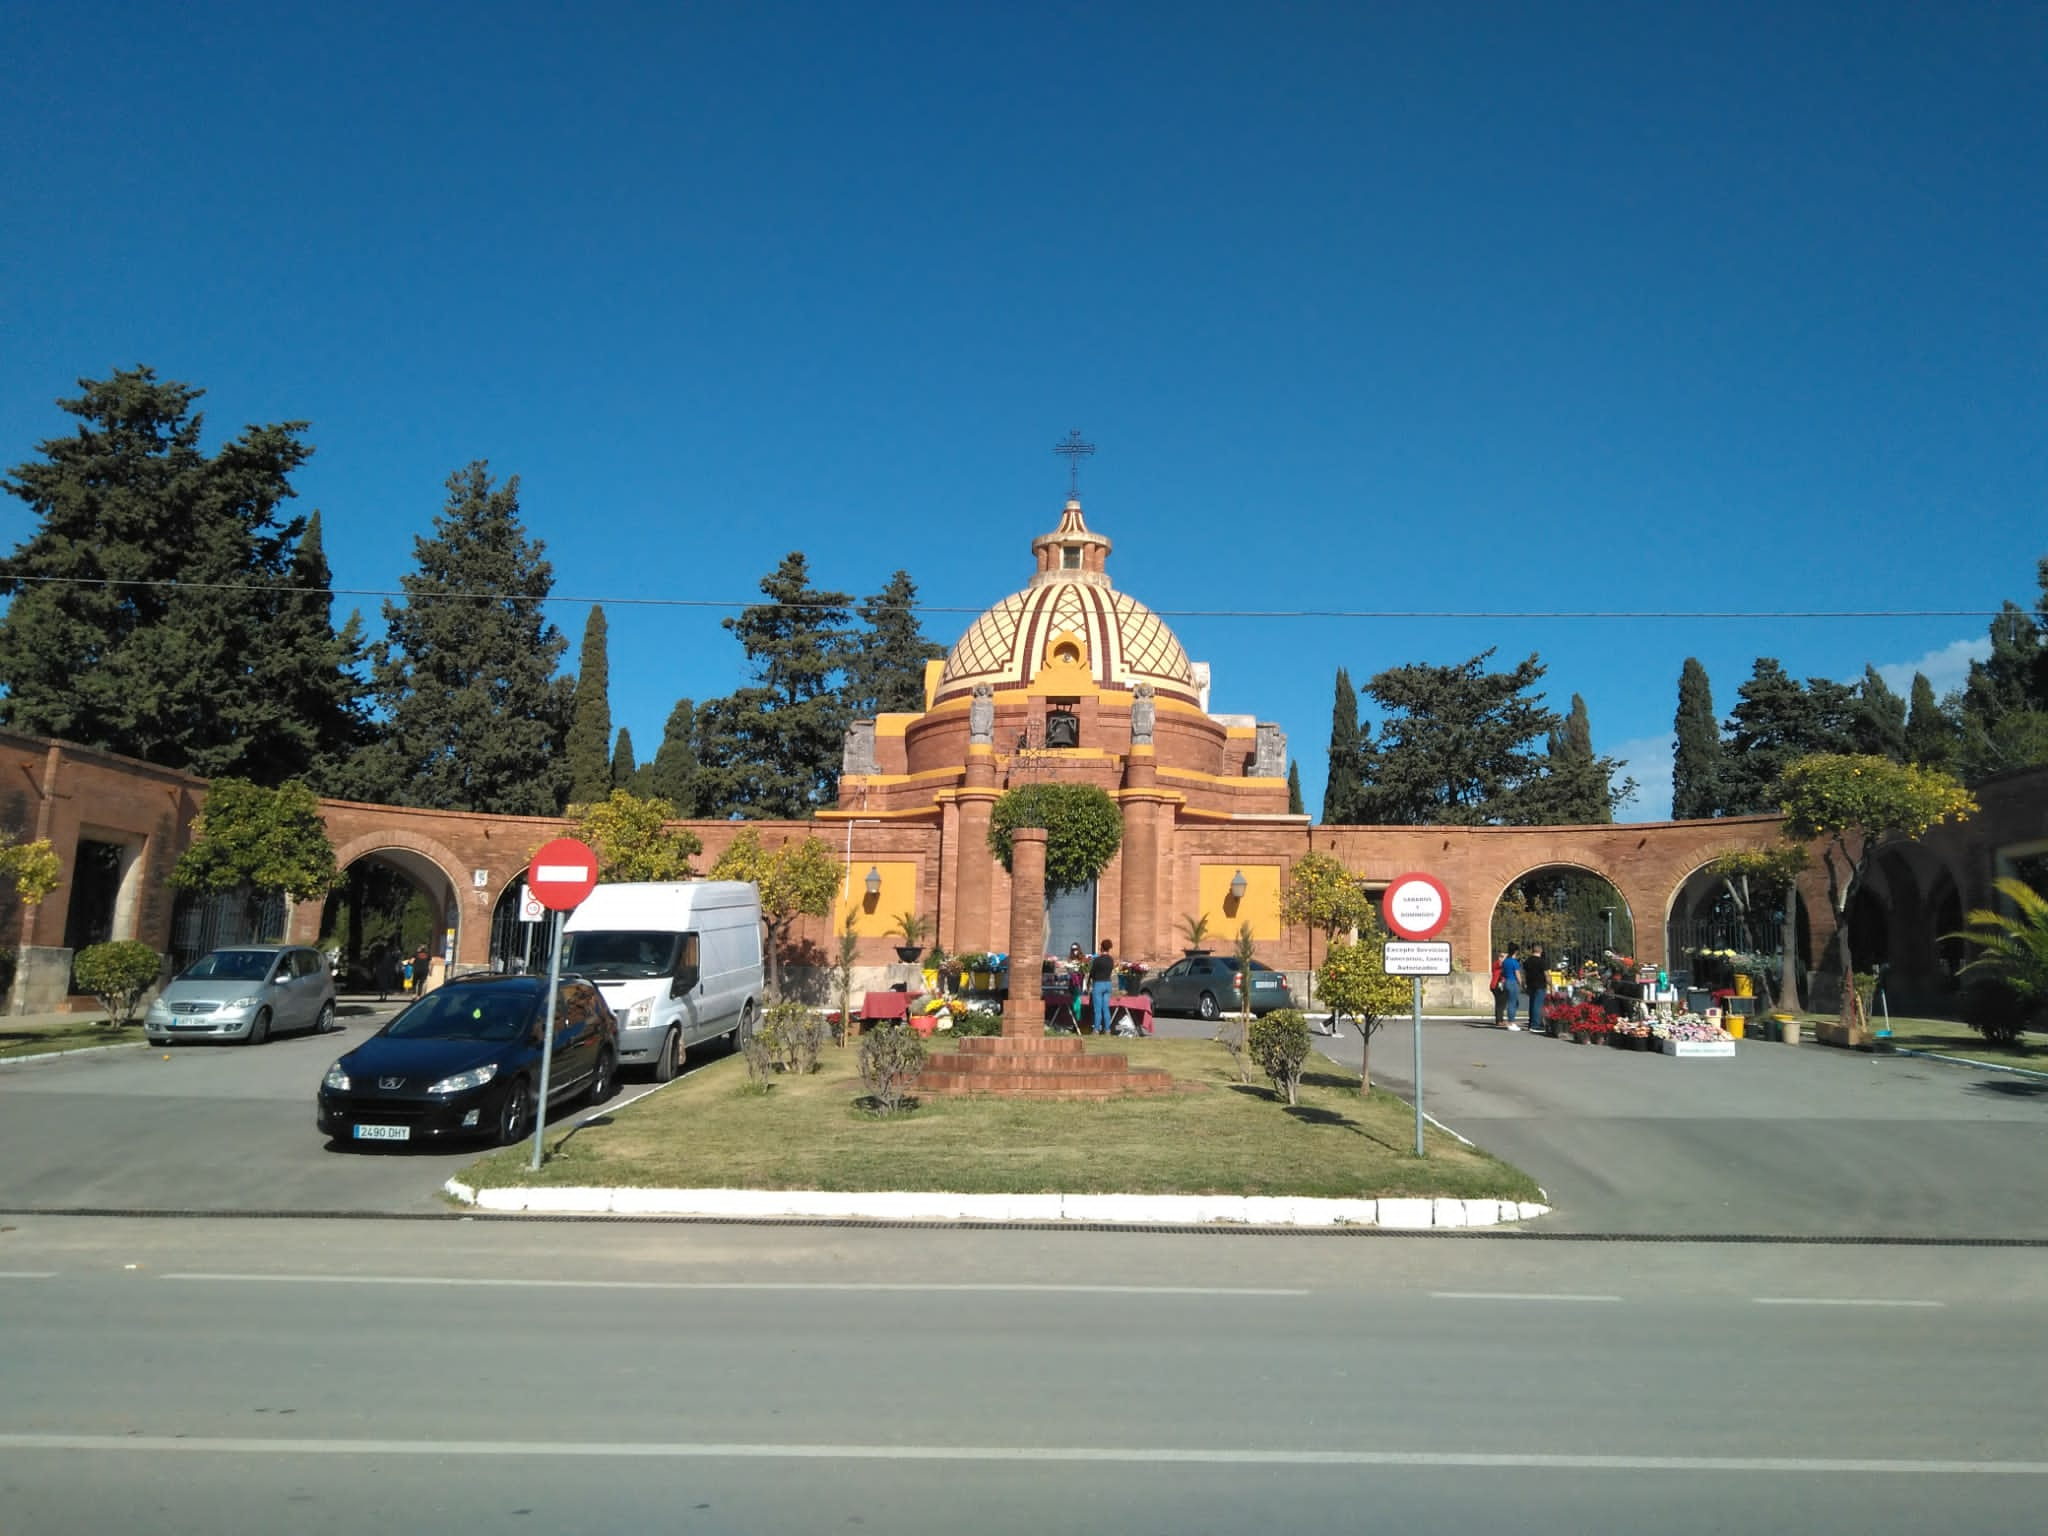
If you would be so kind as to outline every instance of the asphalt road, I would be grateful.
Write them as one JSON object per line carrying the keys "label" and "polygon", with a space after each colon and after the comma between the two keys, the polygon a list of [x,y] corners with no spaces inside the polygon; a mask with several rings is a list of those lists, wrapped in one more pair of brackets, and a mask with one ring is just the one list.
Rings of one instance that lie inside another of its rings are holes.
{"label": "asphalt road", "polygon": [[9,1536],[108,1531],[573,1531],[1208,1532],[1372,1528],[1417,1532],[2008,1532],[2037,1528],[2048,1468],[2039,1416],[2048,1261],[2041,1250],[1540,1242],[1518,1237],[1187,1236],[610,1223],[20,1219],[0,1239],[0,1518]]}
{"label": "asphalt road", "polygon": [[[123,1048],[27,1063],[0,1072],[0,1210],[172,1210],[414,1213],[445,1209],[441,1185],[480,1153],[483,1144],[330,1147],[314,1125],[314,1094],[330,1063],[376,1030],[400,1005],[346,1002],[336,1033],[280,1037],[257,1047],[189,1043],[165,1048]],[[643,1076],[628,1075],[607,1109],[616,1110],[651,1086]],[[570,1124],[596,1111],[575,1105],[557,1110],[550,1124]]]}
{"label": "asphalt road", "polygon": [[[1423,1053],[1424,1109],[1466,1137],[1532,1175],[1557,1209],[1544,1229],[1580,1233],[2048,1238],[2048,1201],[2041,1194],[2041,1170],[2048,1165],[2048,1082],[1921,1059],[1745,1041],[1734,1058],[1689,1060],[1576,1045],[1467,1020],[1425,1020]],[[1413,1078],[1413,1028],[1401,1018],[1374,1035],[1374,1084],[1409,1097]],[[1354,1030],[1339,1039],[1316,1038],[1316,1047],[1354,1070],[1362,1052]],[[1179,1018],[1161,1023],[1162,1033],[1206,1035],[1206,1027]]]}

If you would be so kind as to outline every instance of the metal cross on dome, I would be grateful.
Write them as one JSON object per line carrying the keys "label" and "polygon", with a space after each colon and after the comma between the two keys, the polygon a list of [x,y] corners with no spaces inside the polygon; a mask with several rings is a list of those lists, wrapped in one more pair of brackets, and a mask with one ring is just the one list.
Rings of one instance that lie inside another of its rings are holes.
{"label": "metal cross on dome", "polygon": [[1083,440],[1080,429],[1071,429],[1067,437],[1055,445],[1054,452],[1068,457],[1070,466],[1070,499],[1078,499],[1078,466],[1081,457],[1093,455],[1096,451],[1096,445]]}

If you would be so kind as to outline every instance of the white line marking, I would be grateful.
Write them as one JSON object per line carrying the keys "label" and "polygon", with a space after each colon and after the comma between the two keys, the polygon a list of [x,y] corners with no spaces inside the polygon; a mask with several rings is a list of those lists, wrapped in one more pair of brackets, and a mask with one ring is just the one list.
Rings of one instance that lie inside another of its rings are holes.
{"label": "white line marking", "polygon": [[480,1277],[176,1272],[158,1276],[168,1282],[405,1286],[464,1288],[565,1289],[672,1292],[722,1291],[739,1292],[910,1293],[1095,1294],[1108,1295],[1234,1297],[1305,1297],[1312,1293],[1305,1289],[1001,1283],[863,1283],[630,1281]]}
{"label": "white line marking", "polygon": [[66,1450],[310,1456],[388,1456],[646,1459],[1248,1465],[1641,1472],[1646,1471],[2048,1477],[2048,1461],[1996,1461],[1799,1457],[1707,1457],[1570,1454],[1249,1449],[1237,1447],[1159,1448],[869,1445],[857,1444],[666,1443],[294,1439],[38,1434],[0,1434],[0,1452]]}
{"label": "white line marking", "polygon": [[43,1271],[0,1271],[0,1279],[13,1280],[37,1280],[55,1278],[57,1272]]}
{"label": "white line marking", "polygon": [[1775,1297],[1754,1297],[1754,1304],[1776,1306],[1796,1306],[1945,1309],[1946,1302],[1935,1300],[1883,1298]]}
{"label": "white line marking", "polygon": [[1613,1303],[1621,1301],[1622,1296],[1611,1294],[1479,1292],[1461,1292],[1437,1291],[1430,1293],[1432,1299],[1456,1300],[1524,1302],[1550,1302]]}

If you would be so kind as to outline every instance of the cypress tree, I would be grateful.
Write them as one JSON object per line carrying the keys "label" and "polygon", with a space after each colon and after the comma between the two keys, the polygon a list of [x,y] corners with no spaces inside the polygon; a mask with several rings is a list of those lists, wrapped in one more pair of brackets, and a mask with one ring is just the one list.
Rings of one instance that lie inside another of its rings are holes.
{"label": "cypress tree", "polygon": [[637,773],[637,766],[629,729],[622,726],[618,732],[609,767],[609,788],[634,790]]}
{"label": "cypress tree", "polygon": [[653,761],[642,770],[643,793],[666,801],[673,806],[678,817],[687,818],[697,815],[697,762],[694,743],[696,711],[691,699],[684,698],[677,701],[666,721],[663,737]]}
{"label": "cypress tree", "polygon": [[593,605],[586,620],[565,747],[571,804],[588,804],[604,800],[617,779],[608,755],[612,737],[608,692],[607,622],[602,607]]}
{"label": "cypress tree", "polygon": [[1852,718],[1851,739],[1858,754],[1884,757],[1895,763],[1906,762],[1906,741],[1907,703],[1889,687],[1873,667],[1866,665],[1864,677],[1858,688]]}
{"label": "cypress tree", "polygon": [[1721,740],[1708,675],[1698,658],[1688,657],[1683,665],[1678,690],[1672,782],[1672,817],[1683,820],[1711,817],[1721,812],[1720,760]]}
{"label": "cypress tree", "polygon": [[542,541],[528,537],[520,518],[516,475],[499,486],[482,460],[450,476],[445,508],[435,519],[433,536],[414,539],[418,571],[401,577],[404,603],[385,602],[386,637],[374,649],[373,686],[386,723],[383,741],[361,757],[368,795],[396,804],[519,815],[556,815],[568,783],[559,752],[563,691],[553,673],[567,642],[542,614],[553,580]]}
{"label": "cypress tree", "polygon": [[366,740],[367,722],[363,705],[364,685],[356,672],[365,660],[360,614],[352,613],[339,633],[332,626],[332,576],[324,554],[321,512],[312,512],[293,552],[290,571],[277,588],[262,643],[248,658],[254,694],[267,700],[264,708],[238,728],[245,733],[247,775],[264,786],[300,779],[323,791],[340,787],[349,760]]}
{"label": "cypress tree", "polygon": [[1345,667],[1337,668],[1328,759],[1328,771],[1322,817],[1324,824],[1351,824],[1359,814],[1360,780],[1358,706],[1357,694]]}
{"label": "cypress tree", "polygon": [[1288,782],[1288,813],[1292,815],[1306,814],[1298,760],[1292,760],[1289,765]]}
{"label": "cypress tree", "polygon": [[1613,822],[1615,804],[1632,796],[1635,786],[1632,778],[1616,788],[1612,778],[1622,765],[1618,760],[1596,756],[1592,744],[1588,711],[1582,696],[1574,694],[1570,712],[1549,737],[1546,769],[1541,785],[1532,790],[1538,807],[1528,819],[1543,824],[1604,824]]}
{"label": "cypress tree", "polygon": [[867,628],[852,637],[845,662],[845,695],[849,718],[872,718],[883,713],[921,712],[924,707],[924,673],[926,661],[944,658],[946,648],[924,637],[915,611],[916,587],[906,572],[898,569],[882,591],[863,600],[855,611]]}
{"label": "cypress tree", "polygon": [[1910,689],[1909,710],[1904,731],[1907,760],[1918,765],[1948,770],[1952,765],[1956,751],[1956,734],[1954,721],[1937,700],[1930,682],[1923,673],[1916,672]]}

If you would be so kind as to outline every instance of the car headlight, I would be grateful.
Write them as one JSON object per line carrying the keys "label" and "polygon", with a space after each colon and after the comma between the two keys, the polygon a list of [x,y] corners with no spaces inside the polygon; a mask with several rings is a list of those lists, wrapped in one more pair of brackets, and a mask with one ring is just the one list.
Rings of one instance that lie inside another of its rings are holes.
{"label": "car headlight", "polygon": [[428,1091],[434,1094],[450,1094],[468,1091],[483,1086],[493,1079],[499,1069],[495,1063],[452,1075],[433,1084]]}
{"label": "car headlight", "polygon": [[348,1091],[351,1086],[350,1076],[344,1069],[340,1061],[336,1061],[328,1070],[323,1081],[323,1087],[337,1091]]}
{"label": "car headlight", "polygon": [[160,998],[152,1001],[147,1009],[146,1018],[152,1021],[168,1021],[172,1016],[170,1007]]}
{"label": "car headlight", "polygon": [[643,999],[630,1006],[624,1022],[626,1028],[638,1028],[647,1025],[651,1019],[652,999]]}
{"label": "car headlight", "polygon": [[261,998],[256,996],[250,996],[224,1003],[222,1011],[228,1012],[241,1011],[256,1006],[261,1002]]}

